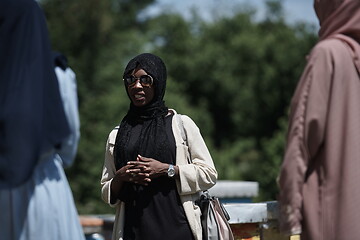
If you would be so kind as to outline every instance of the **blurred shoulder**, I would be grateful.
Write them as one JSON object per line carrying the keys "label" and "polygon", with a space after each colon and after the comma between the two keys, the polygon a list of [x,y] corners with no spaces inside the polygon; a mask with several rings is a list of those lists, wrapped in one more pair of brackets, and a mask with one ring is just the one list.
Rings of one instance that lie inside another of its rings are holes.
{"label": "blurred shoulder", "polygon": [[39,4],[34,0],[1,0],[0,3],[1,10],[0,13],[2,12],[8,14],[5,16],[9,16],[10,14],[14,17],[20,16],[29,13],[31,13],[34,9],[39,10],[40,8]]}
{"label": "blurred shoulder", "polygon": [[347,53],[346,49],[348,48],[345,42],[339,39],[335,38],[330,38],[321,41],[316,44],[312,51],[311,55],[315,56],[330,57],[334,57],[342,54],[343,53]]}

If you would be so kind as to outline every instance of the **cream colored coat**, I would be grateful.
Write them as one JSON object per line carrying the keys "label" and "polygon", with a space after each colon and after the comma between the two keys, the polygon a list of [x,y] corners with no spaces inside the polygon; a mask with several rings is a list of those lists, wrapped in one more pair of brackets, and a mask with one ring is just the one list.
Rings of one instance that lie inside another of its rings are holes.
{"label": "cream colored coat", "polygon": [[[201,214],[200,209],[194,202],[198,197],[198,193],[203,190],[208,189],[216,183],[217,177],[217,173],[212,158],[200,133],[199,129],[193,121],[188,116],[182,115],[181,116],[188,143],[186,146],[179,128],[178,118],[174,115],[172,122],[172,128],[176,144],[176,164],[179,168],[179,180],[176,181],[177,189],[188,221],[192,232],[196,240],[202,240],[202,231],[200,219]],[[118,126],[110,132],[106,146],[105,160],[101,179],[102,191],[102,199],[111,206],[116,208],[116,213],[112,238],[114,240],[123,240],[124,218],[125,208],[125,203],[118,200],[115,204],[110,204],[111,195],[110,186],[116,171],[113,154],[115,141],[118,129]],[[187,162],[191,155],[191,163]],[[175,110],[170,110],[172,111],[176,114]]]}

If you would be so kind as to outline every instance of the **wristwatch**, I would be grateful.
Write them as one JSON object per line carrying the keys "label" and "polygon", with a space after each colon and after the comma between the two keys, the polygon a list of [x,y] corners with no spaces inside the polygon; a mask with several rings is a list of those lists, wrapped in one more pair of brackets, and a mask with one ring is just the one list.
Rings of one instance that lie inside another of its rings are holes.
{"label": "wristwatch", "polygon": [[171,163],[168,168],[167,173],[168,177],[172,178],[173,177],[175,176],[175,169],[173,165]]}

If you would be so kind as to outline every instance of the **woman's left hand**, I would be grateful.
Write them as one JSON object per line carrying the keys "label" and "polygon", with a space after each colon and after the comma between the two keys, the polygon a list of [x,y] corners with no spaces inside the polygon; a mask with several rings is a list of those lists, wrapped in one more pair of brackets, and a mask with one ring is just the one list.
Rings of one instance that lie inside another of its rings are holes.
{"label": "woman's left hand", "polygon": [[140,173],[143,174],[148,174],[151,179],[159,177],[164,175],[168,172],[167,171],[169,164],[163,163],[159,161],[152,158],[149,158],[138,155],[137,160],[138,161],[130,161],[126,164],[133,165],[132,169],[127,170],[136,174]]}

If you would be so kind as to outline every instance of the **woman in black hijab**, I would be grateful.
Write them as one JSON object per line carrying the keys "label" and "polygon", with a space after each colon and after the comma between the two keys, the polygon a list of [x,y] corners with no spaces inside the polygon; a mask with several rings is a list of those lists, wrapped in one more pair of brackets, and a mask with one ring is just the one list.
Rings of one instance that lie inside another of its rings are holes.
{"label": "woman in black hijab", "polygon": [[65,80],[59,90],[59,84],[55,74],[45,18],[38,4],[33,0],[0,0],[0,210],[0,238],[10,240],[34,240],[45,239],[58,240],[69,239],[84,240],[84,235],[78,217],[70,189],[63,168],[63,162],[68,162],[72,160],[76,151],[76,144],[79,137],[76,124],[78,116],[72,112],[64,111],[63,103],[70,105],[76,104],[75,94],[65,91],[71,82]]}
{"label": "woman in black hijab", "polygon": [[[163,100],[165,92],[167,75],[165,65],[159,57],[149,53],[145,53],[137,56],[131,60],[126,67],[123,76],[125,90],[131,102],[129,111],[120,124],[110,133],[107,144],[102,179],[102,195],[105,202],[117,208],[113,239],[123,239],[128,240],[137,239],[146,240],[167,239],[172,240],[179,239],[201,239],[200,209],[195,204],[198,192],[209,188],[215,184],[217,175],[212,159],[198,128],[190,118],[184,115],[178,115],[175,110],[167,108]],[[182,137],[182,131],[186,133],[186,137]]]}

